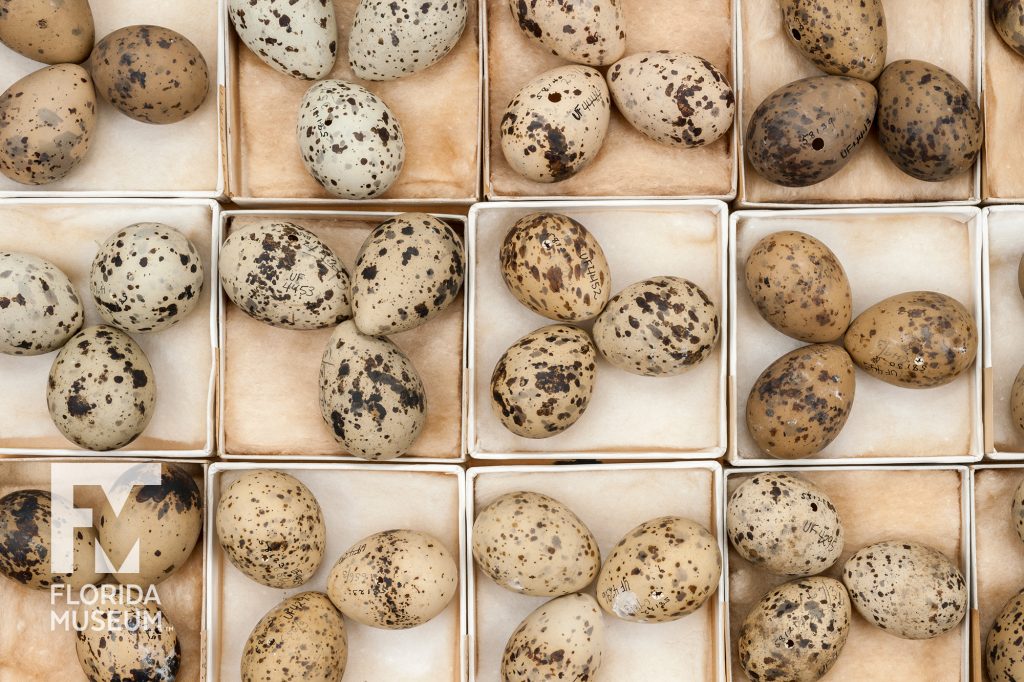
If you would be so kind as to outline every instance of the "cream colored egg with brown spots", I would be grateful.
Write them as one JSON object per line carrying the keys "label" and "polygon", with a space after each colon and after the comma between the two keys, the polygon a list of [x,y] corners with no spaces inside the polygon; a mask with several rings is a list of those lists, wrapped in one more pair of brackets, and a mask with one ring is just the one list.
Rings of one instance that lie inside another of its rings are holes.
{"label": "cream colored egg with brown spots", "polygon": [[219,500],[216,512],[216,532],[222,550],[233,565],[252,580],[269,587],[288,589],[303,585],[311,579],[322,562],[326,543],[326,529],[321,507],[311,491],[299,480],[287,474],[273,470],[257,469],[244,474],[228,486]]}
{"label": "cream colored egg with brown spots", "polygon": [[844,345],[855,363],[872,376],[892,384],[909,388],[930,388],[948,384],[973,366],[978,346],[978,330],[973,316],[962,303],[944,294],[930,291],[914,291],[895,295],[872,306],[855,318],[844,338]]}
{"label": "cream colored egg with brown spots", "polygon": [[333,3],[329,0],[227,0],[228,15],[241,41],[266,64],[279,72],[297,78],[312,80],[325,77],[334,65],[337,52],[337,24]]}
{"label": "cream colored egg with brown spots", "polygon": [[610,65],[622,56],[626,48],[625,22],[622,7],[623,0],[576,0],[569,5],[560,0],[507,0],[513,18],[526,37],[557,56],[570,61],[593,66]]}
{"label": "cream colored egg with brown spots", "polygon": [[390,530],[372,535],[356,543],[338,559],[329,576],[327,590],[331,600],[345,616],[363,625],[390,630],[408,629],[426,623],[444,611],[458,592],[459,570],[453,555],[438,538],[426,533],[412,530]]}
{"label": "cream colored egg with brown spots", "polygon": [[827,674],[841,654],[849,635],[851,612],[850,598],[845,587],[835,579],[817,576],[805,578],[784,584],[769,591],[754,605],[742,624],[738,645],[739,663],[750,680],[785,680],[793,682],[816,682]]}
{"label": "cream colored egg with brown spots", "polygon": [[586,594],[570,594],[552,600],[542,605],[529,614],[512,633],[506,644],[502,658],[501,675],[502,682],[536,682],[542,680],[563,680],[586,681],[598,679],[605,643],[605,627],[602,614],[593,597]]}
{"label": "cream colored egg with brown spots", "polygon": [[598,601],[605,612],[627,621],[645,623],[665,622],[677,620],[701,608],[718,587],[722,566],[721,552],[716,537],[698,523],[685,518],[668,516],[650,520],[634,528],[612,549],[601,568],[596,588]]}
{"label": "cream colored egg with brown spots", "polygon": [[1024,543],[1024,480],[1017,487],[1014,494],[1011,506],[1011,517],[1020,538]]}
{"label": "cream colored egg with brown spots", "polygon": [[884,7],[881,0],[782,0],[780,4],[783,12],[784,32],[800,53],[828,74],[854,77],[873,82],[885,66],[888,41]]}
{"label": "cream colored egg with brown spots", "polygon": [[342,615],[332,603],[326,594],[319,592],[304,592],[286,598],[264,615],[253,629],[246,642],[242,653],[241,666],[241,682],[341,682],[348,658],[347,636]]}
{"label": "cream colored egg with brown spots", "polygon": [[390,81],[422,71],[443,59],[457,44],[466,26],[468,15],[468,0],[361,0],[356,7],[349,38],[348,54],[350,67],[357,78],[373,81]]}
{"label": "cream colored egg with brown spots", "polygon": [[915,640],[937,637],[960,624],[967,611],[967,587],[962,573],[950,559],[936,550],[920,543],[905,541],[884,541],[863,548],[848,559],[843,568],[843,579],[855,608],[869,622],[895,636]]}
{"label": "cream colored egg with brown spots", "polygon": [[82,670],[91,681],[174,682],[181,666],[182,652],[176,629],[166,613],[152,600],[138,603],[119,597],[112,601],[101,601],[80,617],[89,617],[89,626],[77,632],[76,650]]}
{"label": "cream colored egg with brown spots", "polygon": [[88,0],[6,0],[0,13],[0,42],[25,57],[49,64],[80,63],[86,59],[93,47],[94,25],[91,9]]}
{"label": "cream colored egg with brown spots", "polygon": [[1006,603],[989,631],[985,646],[984,662],[989,682],[1015,682],[1024,678],[1024,651],[1021,647],[1021,642],[1024,637],[1024,592],[1017,594]]}
{"label": "cream colored egg with brown spots", "polygon": [[567,507],[556,499],[536,492],[519,491],[503,495],[490,503],[476,515],[472,530],[472,551],[476,564],[484,574],[506,589],[525,595],[555,597],[583,590],[594,580],[600,569],[601,559],[598,544],[590,529]]}
{"label": "cream colored egg with brown spots", "polygon": [[0,251],[0,353],[12,355],[36,355],[48,353],[60,348],[81,328],[84,318],[84,309],[76,291],[66,274],[53,263],[29,254]]}

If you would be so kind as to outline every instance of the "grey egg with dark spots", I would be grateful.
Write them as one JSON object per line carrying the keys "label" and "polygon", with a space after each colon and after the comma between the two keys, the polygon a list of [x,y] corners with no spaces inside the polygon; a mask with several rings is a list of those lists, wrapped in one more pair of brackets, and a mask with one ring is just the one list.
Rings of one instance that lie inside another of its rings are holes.
{"label": "grey egg with dark spots", "polygon": [[241,41],[266,64],[279,72],[297,78],[313,80],[327,76],[335,63],[337,51],[337,25],[333,3],[329,0],[227,0],[228,15]]}
{"label": "grey egg with dark spots", "polygon": [[0,252],[0,353],[15,355],[37,355],[51,352],[63,346],[71,336],[81,328],[84,318],[84,309],[75,289],[67,276],[53,263],[26,253]]}
{"label": "grey egg with dark spots", "polygon": [[373,81],[389,81],[419,72],[433,65],[445,57],[457,44],[466,26],[468,15],[468,0],[361,0],[356,8],[349,37],[348,59],[356,78]]}

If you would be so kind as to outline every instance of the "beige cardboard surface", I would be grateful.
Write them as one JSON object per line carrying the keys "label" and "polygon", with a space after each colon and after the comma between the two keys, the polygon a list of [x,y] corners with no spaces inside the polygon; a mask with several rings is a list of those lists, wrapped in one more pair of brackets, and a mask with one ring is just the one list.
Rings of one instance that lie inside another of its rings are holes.
{"label": "beige cardboard surface", "polygon": [[1024,143],[1024,108],[1020,105],[1024,99],[1024,81],[1020,77],[1024,67],[1024,59],[1005,44],[993,27],[990,16],[986,11],[985,28],[985,82],[984,109],[986,132],[983,160],[986,186],[985,198],[1011,199],[1024,197],[1024,161],[1019,151]]}
{"label": "beige cardboard surface", "polygon": [[993,443],[997,452],[1005,453],[1024,452],[1024,434],[1015,424],[1011,415],[1010,397],[1014,380],[1024,361],[1024,348],[1020,343],[1020,330],[1024,328],[1024,301],[1018,285],[1018,266],[1024,251],[1024,213],[997,212],[989,213],[989,268],[990,288],[988,298],[990,317],[989,343],[991,348],[992,378]]}

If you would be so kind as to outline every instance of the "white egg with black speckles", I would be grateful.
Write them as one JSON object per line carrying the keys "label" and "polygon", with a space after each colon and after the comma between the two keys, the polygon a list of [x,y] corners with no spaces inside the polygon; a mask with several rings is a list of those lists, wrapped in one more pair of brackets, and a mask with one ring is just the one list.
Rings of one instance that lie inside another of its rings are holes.
{"label": "white egg with black speckles", "polygon": [[326,76],[334,65],[337,52],[337,27],[332,0],[228,0],[228,13],[236,32],[243,43],[265,63],[281,73],[298,78],[313,80]]}
{"label": "white egg with black speckles", "polygon": [[1024,649],[1020,646],[1024,637],[1024,591],[1017,594],[1006,603],[993,624],[986,641],[984,660],[989,682],[1016,682],[1024,678]]}
{"label": "white egg with black speckles", "polygon": [[241,682],[341,682],[348,659],[347,635],[342,615],[326,595],[320,592],[304,592],[286,598],[264,615],[256,625],[246,641],[241,660]]}
{"label": "white egg with black speckles", "polygon": [[182,652],[175,627],[168,617],[153,600],[135,603],[117,595],[113,600],[101,600],[80,617],[88,617],[89,626],[77,631],[76,650],[83,671],[92,682],[130,681],[135,682],[174,682],[180,669]]}
{"label": "white egg with black speckles", "polygon": [[530,613],[513,632],[506,644],[502,659],[502,682],[537,682],[543,680],[589,681],[596,679],[601,666],[605,639],[605,628],[602,614],[593,597],[586,594],[571,594],[551,600]]}
{"label": "white egg with black speckles", "polygon": [[361,0],[356,8],[349,40],[348,55],[353,72],[358,78],[373,81],[394,80],[428,68],[442,59],[454,48],[465,28],[468,15],[468,0]]}
{"label": "white egg with black speckles", "polygon": [[29,254],[0,251],[0,353],[15,355],[37,355],[51,352],[63,346],[71,336],[81,328],[84,318],[84,309],[75,289],[66,274],[50,262]]}
{"label": "white egg with black speckles", "polygon": [[548,50],[555,55],[574,62],[595,66],[609,65],[620,58],[626,49],[625,21],[621,4],[623,0],[574,0],[570,3],[560,0],[508,0],[509,8],[522,33]]}

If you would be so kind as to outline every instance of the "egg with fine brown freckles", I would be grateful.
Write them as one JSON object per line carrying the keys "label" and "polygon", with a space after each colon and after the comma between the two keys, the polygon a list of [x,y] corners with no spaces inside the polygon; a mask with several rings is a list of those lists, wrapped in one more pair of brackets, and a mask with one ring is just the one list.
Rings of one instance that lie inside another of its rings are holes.
{"label": "egg with fine brown freckles", "polygon": [[598,679],[605,641],[605,627],[602,614],[593,597],[586,594],[570,594],[552,600],[542,605],[529,614],[512,633],[505,646],[501,667],[501,682],[538,682],[542,680],[589,681]]}
{"label": "egg with fine brown freckles", "polygon": [[888,40],[884,8],[881,0],[781,0],[781,5],[786,34],[792,44],[808,59],[828,74],[856,77],[870,82],[876,79],[885,65]]}
{"label": "egg with fine brown freckles", "polygon": [[331,602],[327,595],[320,592],[304,592],[286,598],[264,615],[253,629],[245,644],[241,661],[241,682],[340,682],[344,674],[348,656],[347,637],[342,615]]}
{"label": "egg with fine brown freckles", "polygon": [[1024,637],[1024,591],[1017,594],[1007,602],[993,624],[986,641],[984,661],[989,682],[1016,682],[1024,678],[1024,651],[1022,651],[1021,642]]}

